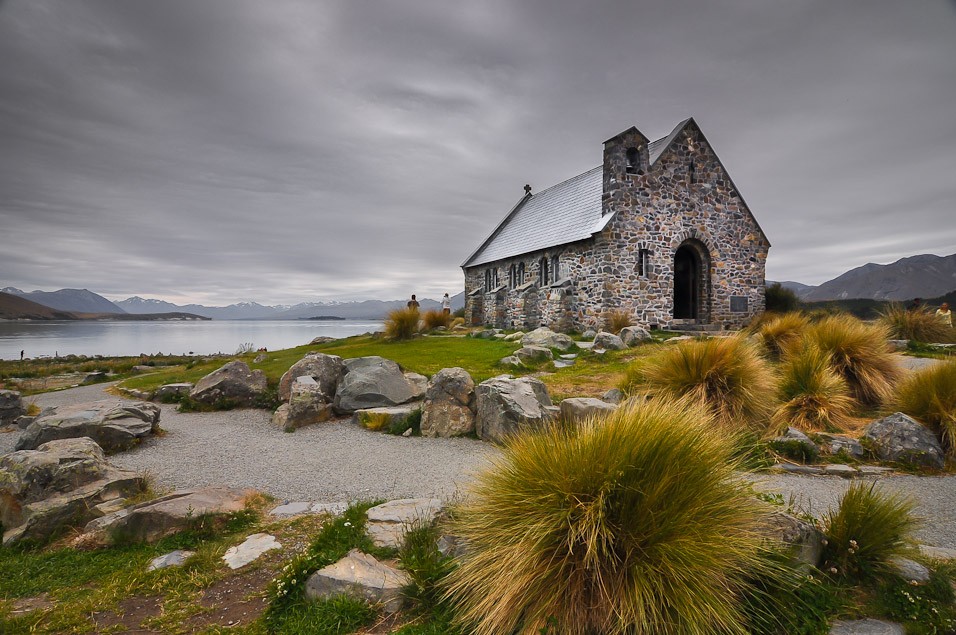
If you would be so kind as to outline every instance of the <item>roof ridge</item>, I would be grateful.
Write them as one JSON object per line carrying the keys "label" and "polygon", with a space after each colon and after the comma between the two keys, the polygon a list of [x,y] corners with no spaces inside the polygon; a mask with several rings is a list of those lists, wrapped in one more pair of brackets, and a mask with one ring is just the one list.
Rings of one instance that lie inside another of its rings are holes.
{"label": "roof ridge", "polygon": [[592,168],[558,183],[544,189],[537,193],[532,194],[532,198],[539,195],[554,189],[569,182],[579,178],[588,174],[596,170],[603,169],[603,164],[593,168]]}

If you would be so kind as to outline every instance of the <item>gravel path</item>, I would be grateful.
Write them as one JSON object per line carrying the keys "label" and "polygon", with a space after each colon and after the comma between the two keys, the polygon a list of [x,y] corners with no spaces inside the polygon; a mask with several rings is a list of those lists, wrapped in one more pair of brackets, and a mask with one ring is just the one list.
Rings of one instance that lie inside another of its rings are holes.
{"label": "gravel path", "polygon": [[[216,484],[260,489],[282,500],[328,502],[375,498],[391,499],[420,496],[450,497],[498,452],[494,446],[473,439],[439,439],[405,438],[363,430],[345,419],[308,427],[286,434],[270,424],[270,414],[260,410],[240,410],[212,413],[177,413],[174,406],[163,405],[160,424],[167,434],[147,441],[134,450],[112,456],[113,463],[128,469],[149,471],[159,488],[192,487]],[[926,520],[917,537],[927,545],[956,549],[956,476],[930,477],[892,475],[879,478],[881,486],[916,498],[916,512]],[[837,501],[850,482],[840,477],[760,474],[748,476],[761,491],[778,492],[804,510],[818,517]],[[109,397],[102,384],[30,397],[42,408]],[[18,434],[11,432],[0,434],[0,454],[12,451]]]}

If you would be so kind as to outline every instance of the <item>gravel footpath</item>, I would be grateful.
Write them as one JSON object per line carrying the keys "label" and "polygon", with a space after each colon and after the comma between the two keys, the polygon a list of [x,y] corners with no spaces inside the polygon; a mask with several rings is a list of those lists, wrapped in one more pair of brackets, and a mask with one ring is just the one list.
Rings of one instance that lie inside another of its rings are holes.
{"label": "gravel footpath", "polygon": [[[293,433],[284,433],[270,423],[270,414],[261,410],[238,410],[210,413],[178,413],[173,405],[163,405],[160,423],[166,435],[148,440],[133,450],[110,457],[117,466],[150,473],[159,488],[192,487],[215,485],[256,488],[283,500],[328,502],[375,498],[391,499],[422,496],[450,497],[497,453],[495,446],[472,439],[442,439],[404,438],[365,430],[344,419],[303,428]],[[956,476],[928,477],[894,475],[878,477],[881,487],[908,495],[917,501],[916,511],[926,522],[917,535],[920,541],[933,546],[956,549]],[[780,493],[799,508],[818,517],[835,504],[850,482],[842,477],[760,474],[748,476],[759,490]],[[29,397],[41,407],[54,406],[113,397],[103,392],[105,385],[101,384]],[[11,431],[0,434],[0,454],[12,451],[18,435]]]}

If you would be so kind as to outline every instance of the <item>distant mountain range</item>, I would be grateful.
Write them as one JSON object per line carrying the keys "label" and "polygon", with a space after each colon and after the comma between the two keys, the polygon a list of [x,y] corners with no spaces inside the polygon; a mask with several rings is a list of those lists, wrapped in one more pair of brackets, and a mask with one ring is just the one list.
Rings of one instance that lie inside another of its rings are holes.
{"label": "distant mountain range", "polygon": [[113,320],[136,321],[175,320],[203,320],[208,318],[192,314],[180,312],[168,312],[136,315],[119,312],[87,312],[58,310],[28,299],[22,295],[16,295],[0,291],[0,320]]}
{"label": "distant mountain range", "polygon": [[62,311],[86,313],[126,313],[120,307],[103,297],[86,289],[62,289],[54,292],[34,291],[28,293],[12,287],[0,288],[0,292],[18,296],[44,306]]}
{"label": "distant mountain range", "polygon": [[956,289],[956,254],[945,256],[925,254],[908,257],[886,265],[871,263],[853,269],[818,286],[812,286],[790,281],[781,282],[782,286],[793,290],[799,298],[807,302],[852,299],[865,299],[903,301],[915,298],[929,298],[942,296]]}

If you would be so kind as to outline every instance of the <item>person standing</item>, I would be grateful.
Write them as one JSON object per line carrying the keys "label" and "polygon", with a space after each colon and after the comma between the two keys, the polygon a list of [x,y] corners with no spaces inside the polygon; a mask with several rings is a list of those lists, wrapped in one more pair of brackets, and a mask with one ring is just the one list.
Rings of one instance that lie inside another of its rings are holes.
{"label": "person standing", "polygon": [[446,292],[443,297],[441,302],[442,310],[443,314],[448,315],[451,313],[450,303],[450,299],[448,293]]}
{"label": "person standing", "polygon": [[952,314],[948,304],[949,303],[943,302],[939,309],[936,310],[935,314],[938,319],[944,324],[951,328],[952,328]]}
{"label": "person standing", "polygon": [[410,309],[418,310],[420,305],[416,298],[416,294],[412,294],[410,299],[407,303],[407,308]]}

